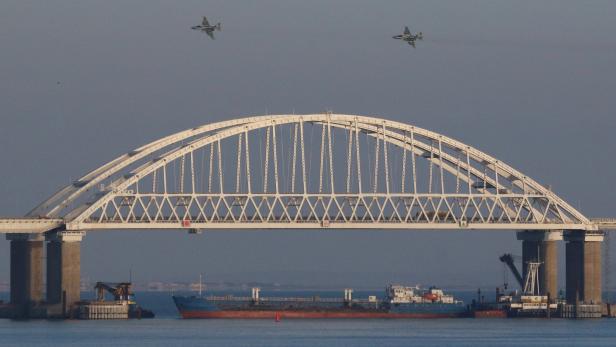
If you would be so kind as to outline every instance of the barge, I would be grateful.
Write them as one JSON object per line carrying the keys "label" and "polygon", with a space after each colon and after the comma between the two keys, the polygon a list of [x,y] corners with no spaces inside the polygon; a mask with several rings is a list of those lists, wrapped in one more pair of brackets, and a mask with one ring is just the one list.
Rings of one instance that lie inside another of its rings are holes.
{"label": "barge", "polygon": [[[101,282],[97,282],[95,287],[97,294],[96,300],[86,301],[80,301],[77,305],[75,314],[75,318],[88,320],[111,319],[129,319],[154,318],[155,314],[151,311],[143,308],[136,303],[134,297],[130,282],[113,283]],[[107,292],[113,296],[113,300],[105,300],[105,293]]]}

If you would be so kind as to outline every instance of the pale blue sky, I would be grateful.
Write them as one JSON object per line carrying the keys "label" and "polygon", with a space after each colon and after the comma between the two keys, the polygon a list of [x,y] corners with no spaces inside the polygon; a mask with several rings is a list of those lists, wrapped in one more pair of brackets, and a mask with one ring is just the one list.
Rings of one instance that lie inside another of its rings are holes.
{"label": "pale blue sky", "polygon": [[[0,215],[22,215],[63,185],[116,156],[169,133],[218,120],[252,114],[331,111],[375,115],[417,125],[456,138],[494,155],[546,185],[589,216],[616,216],[613,156],[616,150],[616,67],[616,3],[611,1],[191,1],[4,1],[0,6]],[[266,280],[279,282],[379,286],[389,281],[465,285],[497,285],[503,278],[498,256],[504,252],[522,253],[513,232],[428,233],[365,232],[315,232],[209,233],[195,237],[183,233],[159,232],[89,233],[83,241],[82,276],[94,279],[120,280],[131,266],[138,280],[171,279],[188,280],[205,271],[211,279]],[[190,29],[204,15],[224,25],[215,42]],[[425,34],[415,50],[390,38],[406,25]],[[0,280],[8,280],[8,241],[0,242]]]}

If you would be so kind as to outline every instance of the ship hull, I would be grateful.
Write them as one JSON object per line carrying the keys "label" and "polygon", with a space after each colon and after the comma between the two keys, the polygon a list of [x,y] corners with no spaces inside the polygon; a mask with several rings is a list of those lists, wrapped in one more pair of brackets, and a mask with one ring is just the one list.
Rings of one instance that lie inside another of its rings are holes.
{"label": "ship hull", "polygon": [[246,311],[238,310],[234,311],[231,310],[227,311],[180,311],[180,315],[185,319],[276,319],[277,316],[280,319],[286,318],[297,319],[394,319],[423,319],[446,318],[454,318],[463,317],[466,315],[454,313],[398,313],[376,312],[372,313],[360,312],[335,312],[313,311],[292,311],[288,310],[280,311]]}
{"label": "ship hull", "polygon": [[395,319],[432,318],[453,318],[470,316],[466,306],[462,304],[408,304],[385,306],[372,304],[347,306],[329,303],[318,303],[312,302],[303,307],[298,307],[297,302],[278,302],[271,304],[257,304],[247,301],[241,301],[209,300],[205,298],[193,297],[173,297],[182,318],[189,319],[283,319]]}

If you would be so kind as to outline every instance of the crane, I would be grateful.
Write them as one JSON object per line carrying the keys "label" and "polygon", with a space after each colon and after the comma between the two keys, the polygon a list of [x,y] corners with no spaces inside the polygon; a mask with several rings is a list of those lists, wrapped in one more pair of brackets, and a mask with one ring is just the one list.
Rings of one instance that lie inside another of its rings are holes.
{"label": "crane", "polygon": [[499,257],[499,260],[508,266],[510,270],[513,274],[516,280],[522,289],[523,287],[524,289],[524,282],[522,277],[520,273],[516,267],[514,263],[514,256],[511,254],[507,253]]}
{"label": "crane", "polygon": [[97,282],[95,286],[98,301],[105,301],[105,292],[108,292],[113,295],[115,301],[128,301],[132,300],[133,294],[131,290],[131,283],[129,282],[114,283],[104,282]]}

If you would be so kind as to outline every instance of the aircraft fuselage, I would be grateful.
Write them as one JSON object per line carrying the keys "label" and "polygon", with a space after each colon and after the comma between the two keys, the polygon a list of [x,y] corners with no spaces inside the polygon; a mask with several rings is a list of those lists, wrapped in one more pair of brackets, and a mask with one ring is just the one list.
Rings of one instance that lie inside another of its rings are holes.
{"label": "aircraft fuselage", "polygon": [[218,27],[216,26],[205,26],[197,25],[199,26],[195,26],[191,27],[191,29],[196,30],[209,31],[213,31],[218,29]]}
{"label": "aircraft fuselage", "polygon": [[398,39],[406,41],[414,41],[418,39],[420,37],[417,35],[397,35],[392,37],[395,39]]}

